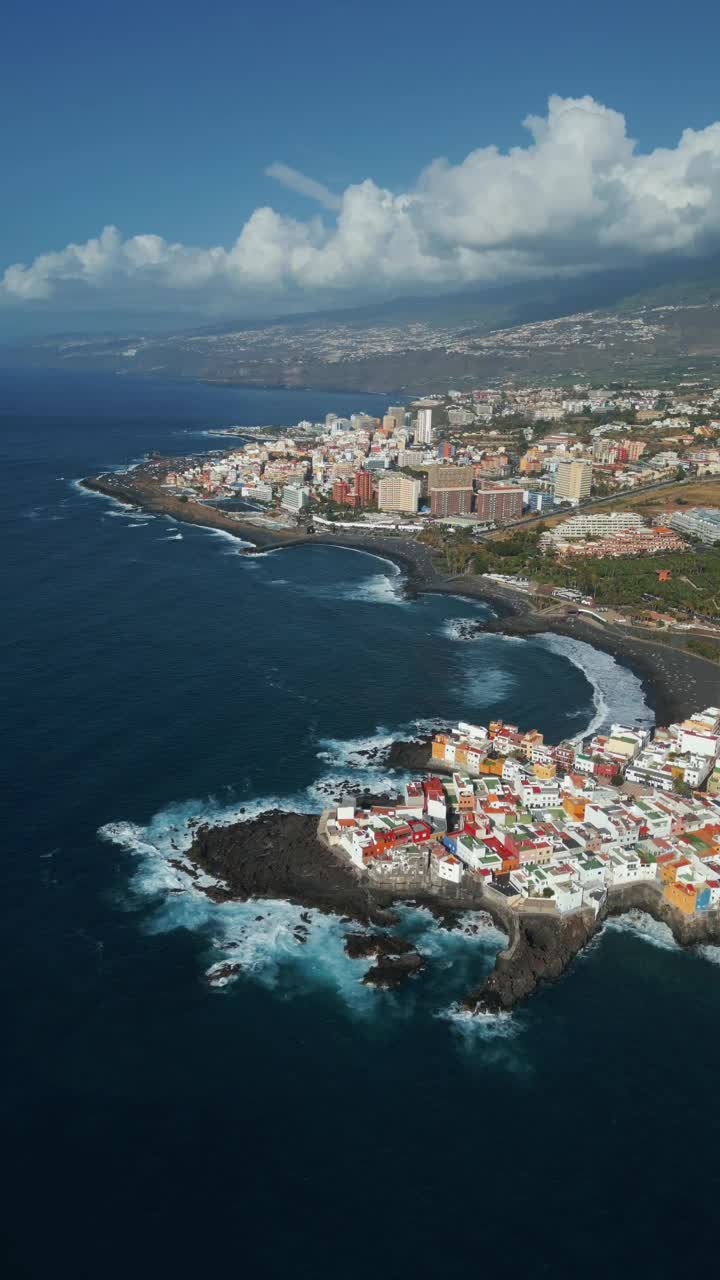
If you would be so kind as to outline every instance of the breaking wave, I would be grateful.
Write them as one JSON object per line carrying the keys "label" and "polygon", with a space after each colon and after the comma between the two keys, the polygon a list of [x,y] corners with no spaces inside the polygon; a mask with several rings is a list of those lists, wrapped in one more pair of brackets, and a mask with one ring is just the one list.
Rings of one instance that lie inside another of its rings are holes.
{"label": "breaking wave", "polygon": [[232,551],[228,551],[227,554],[240,554],[243,548],[253,548],[253,544],[225,530],[211,526],[199,525],[195,526],[202,529],[218,539],[222,539],[232,544]]}
{"label": "breaking wave", "polygon": [[278,900],[257,899],[246,902],[214,902],[204,890],[222,887],[222,882],[197,870],[186,857],[199,822],[226,823],[249,820],[268,808],[308,810],[308,794],[285,797],[264,797],[244,804],[224,805],[212,798],[205,802],[190,801],[169,806],[144,825],[124,821],[106,824],[98,833],[101,839],[121,847],[137,860],[130,884],[131,905],[140,898],[151,901],[153,908],[143,927],[153,935],[186,928],[202,938],[206,946],[204,965],[207,982],[221,989],[237,981],[252,980],[287,997],[324,990],[334,992],[351,1013],[368,1016],[380,1010],[404,1019],[420,1009],[432,1016],[492,965],[494,955],[507,941],[483,912],[466,912],[453,930],[438,925],[430,912],[411,903],[398,906],[398,932],[410,940],[430,963],[427,972],[404,986],[397,995],[379,992],[360,981],[372,961],[351,959],[344,950],[345,934],[358,926],[340,918]]}
{"label": "breaking wave", "polygon": [[657,948],[668,951],[677,951],[681,949],[675,940],[669,927],[662,923],[655,920],[646,913],[638,910],[631,910],[620,916],[607,920],[602,927],[601,934],[607,932],[629,934]]}
{"label": "breaking wave", "polygon": [[513,1039],[519,1034],[520,1026],[516,1016],[510,1013],[472,1013],[456,1003],[452,1003],[447,1009],[441,1011],[437,1016],[450,1024],[454,1032],[473,1045],[479,1041]]}
{"label": "breaking wave", "polygon": [[536,638],[534,642],[567,659],[583,673],[591,685],[594,710],[594,714],[588,726],[574,736],[571,740],[576,741],[609,728],[615,722],[651,727],[655,724],[655,717],[646,700],[641,681],[636,674],[616,660],[613,656],[595,648],[589,643],[570,637],[555,635],[544,635]]}

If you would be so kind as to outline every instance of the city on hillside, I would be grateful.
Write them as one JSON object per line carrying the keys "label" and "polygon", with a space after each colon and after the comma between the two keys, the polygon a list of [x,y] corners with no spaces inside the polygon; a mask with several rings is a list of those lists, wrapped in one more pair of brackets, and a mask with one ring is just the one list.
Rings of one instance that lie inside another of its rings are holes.
{"label": "city on hillside", "polygon": [[265,427],[211,429],[209,435],[236,438],[236,446],[207,456],[177,460],[159,476],[166,491],[184,500],[203,501],[260,527],[402,535],[426,543],[452,573],[484,573],[509,589],[617,611],[647,625],[715,629],[720,619],[720,387],[686,381],[671,389],[643,388],[533,387],[460,391],[388,406],[381,418],[360,411],[345,418],[330,411],[322,422],[301,421],[290,430]]}

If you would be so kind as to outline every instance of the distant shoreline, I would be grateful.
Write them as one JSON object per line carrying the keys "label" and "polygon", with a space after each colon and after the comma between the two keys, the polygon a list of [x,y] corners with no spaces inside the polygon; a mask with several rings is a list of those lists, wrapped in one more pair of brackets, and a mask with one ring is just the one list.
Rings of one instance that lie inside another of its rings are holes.
{"label": "distant shoreline", "polygon": [[123,473],[111,473],[81,479],[80,486],[128,505],[181,522],[223,531],[261,552],[319,545],[361,551],[395,563],[405,575],[407,595],[436,594],[465,597],[491,606],[498,616],[475,623],[478,631],[522,637],[553,634],[575,638],[611,655],[637,675],[660,724],[669,724],[690,714],[695,707],[717,704],[720,697],[720,669],[717,664],[687,651],[678,645],[639,633],[640,629],[592,622],[571,608],[549,614],[534,608],[530,599],[484,576],[448,576],[438,571],[429,548],[408,538],[376,533],[300,533],[282,530],[267,530],[212,507],[163,492],[139,469]]}

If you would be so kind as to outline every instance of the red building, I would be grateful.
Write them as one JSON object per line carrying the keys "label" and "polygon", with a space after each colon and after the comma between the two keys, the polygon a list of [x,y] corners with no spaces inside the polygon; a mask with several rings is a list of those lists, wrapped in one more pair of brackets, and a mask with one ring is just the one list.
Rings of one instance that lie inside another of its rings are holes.
{"label": "red building", "polygon": [[373,500],[373,489],[372,476],[370,472],[361,469],[356,472],[354,477],[355,493],[355,504],[359,507],[366,507],[371,505]]}
{"label": "red building", "polygon": [[513,487],[483,488],[476,496],[476,512],[479,519],[483,521],[492,521],[501,522],[511,520],[522,516],[523,494],[521,489]]}
{"label": "red building", "polygon": [[339,505],[349,505],[350,489],[349,484],[344,480],[340,479],[335,481],[332,488],[332,501]]}
{"label": "red building", "polygon": [[471,513],[473,492],[471,488],[434,488],[430,489],[431,510],[432,516],[443,517],[459,515],[467,515]]}

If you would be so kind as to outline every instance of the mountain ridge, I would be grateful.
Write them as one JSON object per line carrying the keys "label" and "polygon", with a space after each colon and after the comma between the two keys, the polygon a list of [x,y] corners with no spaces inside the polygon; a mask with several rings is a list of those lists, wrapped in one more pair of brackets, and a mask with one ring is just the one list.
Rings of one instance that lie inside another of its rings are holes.
{"label": "mountain ridge", "polygon": [[5,345],[0,354],[3,363],[112,370],[251,385],[302,386],[355,391],[391,391],[411,387],[418,392],[502,381],[532,381],[673,379],[693,371],[699,376],[720,376],[720,255],[705,260],[660,262],[641,269],[594,272],[583,277],[529,282],[430,296],[404,297],[358,307],[307,312],[255,323],[241,321],[176,330],[169,333],[69,334]]}

